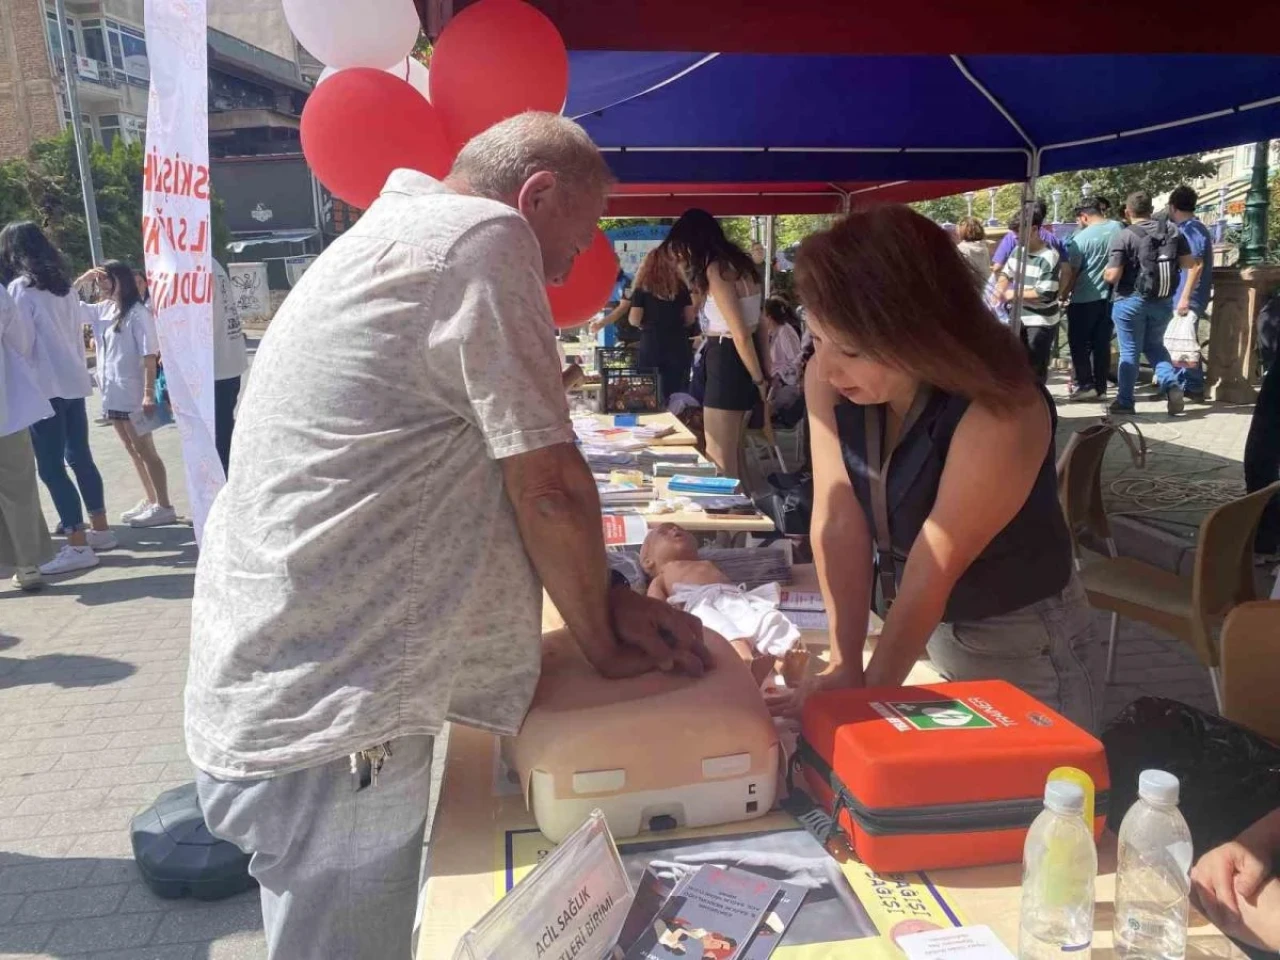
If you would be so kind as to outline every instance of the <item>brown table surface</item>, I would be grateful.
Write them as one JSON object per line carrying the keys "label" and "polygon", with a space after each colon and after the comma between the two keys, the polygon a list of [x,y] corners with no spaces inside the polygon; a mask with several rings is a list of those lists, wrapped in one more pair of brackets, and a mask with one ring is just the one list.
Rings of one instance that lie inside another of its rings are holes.
{"label": "brown table surface", "polygon": [[[658,439],[648,441],[648,445],[652,447],[675,446],[685,446],[692,447],[696,445],[696,437],[675,415],[669,412],[637,414],[640,426],[665,426],[673,428],[674,432]],[[605,425],[612,426],[614,422],[614,414],[594,414],[595,418]]]}
{"label": "brown table surface", "polygon": [[[430,877],[426,886],[418,953],[419,960],[446,960],[451,957],[459,938],[500,898],[494,882],[495,823],[537,828],[520,795],[494,796],[496,743],[492,734],[453,725],[450,733],[445,773],[430,842]],[[1016,956],[1020,905],[1021,865],[1007,864],[988,867],[932,871],[927,874],[967,924],[986,924]],[[1099,846],[1099,873],[1096,886],[1095,934],[1092,953],[1094,960],[1111,960],[1115,955],[1111,932],[1114,910],[1115,835],[1108,830]],[[1204,917],[1193,910],[1187,945],[1187,960],[1218,958],[1244,959],[1244,955]],[[796,565],[792,585],[802,589],[817,588],[816,572],[812,565]],[[923,659],[913,669],[907,682],[926,685],[941,679]],[[543,630],[561,629],[563,622],[548,602],[543,615]],[[826,636],[806,631],[804,640],[812,649],[826,647]],[[872,634],[878,630],[879,620],[872,616]],[[867,657],[874,647],[874,639],[868,644]]]}

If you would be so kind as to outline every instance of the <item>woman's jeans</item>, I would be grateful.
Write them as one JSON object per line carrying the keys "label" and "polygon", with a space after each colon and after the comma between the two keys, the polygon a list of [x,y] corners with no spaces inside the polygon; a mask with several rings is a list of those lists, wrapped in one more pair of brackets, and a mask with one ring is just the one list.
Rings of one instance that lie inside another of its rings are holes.
{"label": "woman's jeans", "polygon": [[1089,732],[1097,732],[1105,666],[1105,648],[1094,634],[1092,611],[1080,581],[1074,575],[1063,592],[1007,614],[980,621],[942,623],[928,641],[928,654],[934,666],[948,681],[999,679],[1008,681]]}
{"label": "woman's jeans", "polygon": [[[105,512],[103,481],[90,452],[86,406],[84,398],[71,399],[53,398],[49,401],[55,414],[34,424],[29,428],[40,478],[50,495],[64,530],[74,531],[85,525],[80,499],[90,515]],[[74,484],[65,469],[68,464],[75,476]]]}
{"label": "woman's jeans", "polygon": [[1114,300],[1112,307],[1112,317],[1119,346],[1118,392],[1117,401],[1121,406],[1133,406],[1137,378],[1139,354],[1145,354],[1152,366],[1156,380],[1162,393],[1178,383],[1169,352],[1164,347],[1163,339],[1173,313],[1173,298],[1147,299],[1135,295]]}

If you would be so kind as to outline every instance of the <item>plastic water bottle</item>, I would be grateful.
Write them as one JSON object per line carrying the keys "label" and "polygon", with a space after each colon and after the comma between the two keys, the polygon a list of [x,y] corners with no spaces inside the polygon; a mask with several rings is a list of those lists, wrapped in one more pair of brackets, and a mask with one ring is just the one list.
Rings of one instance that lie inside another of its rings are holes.
{"label": "plastic water bottle", "polygon": [[1051,780],[1046,784],[1043,810],[1032,824],[1024,848],[1021,912],[1018,952],[1019,960],[1087,960],[1090,956],[1094,916],[1094,889],[1097,870],[1097,854],[1093,836],[1084,819],[1085,793],[1080,784],[1062,780]]}
{"label": "plastic water bottle", "polygon": [[1179,780],[1165,771],[1147,770],[1140,775],[1138,800],[1127,813],[1119,830],[1114,933],[1116,953],[1123,960],[1183,960],[1186,948],[1189,892],[1193,850],[1190,831],[1178,808]]}

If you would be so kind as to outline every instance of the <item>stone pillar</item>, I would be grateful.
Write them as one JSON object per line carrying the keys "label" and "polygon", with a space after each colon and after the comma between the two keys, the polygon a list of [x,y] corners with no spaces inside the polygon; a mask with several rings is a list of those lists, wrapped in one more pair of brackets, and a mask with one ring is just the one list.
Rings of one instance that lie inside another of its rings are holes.
{"label": "stone pillar", "polygon": [[1213,271],[1213,310],[1208,352],[1209,358],[1206,381],[1206,392],[1213,400],[1237,404],[1255,403],[1257,394],[1252,382],[1254,376],[1256,336],[1255,319],[1266,298],[1280,283],[1280,266],[1252,266],[1243,268],[1219,267]]}

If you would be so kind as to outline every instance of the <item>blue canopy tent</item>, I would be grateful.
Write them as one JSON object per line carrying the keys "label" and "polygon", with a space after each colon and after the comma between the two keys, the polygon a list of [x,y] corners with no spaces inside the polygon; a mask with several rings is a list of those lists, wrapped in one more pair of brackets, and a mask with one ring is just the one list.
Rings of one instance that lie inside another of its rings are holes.
{"label": "blue canopy tent", "polygon": [[578,119],[598,143],[622,183],[694,183],[881,182],[929,180],[1016,181],[1051,172],[1151,160],[1280,135],[1280,56],[1167,54],[925,56],[721,54],[574,51],[571,55],[570,92],[565,113]]}

